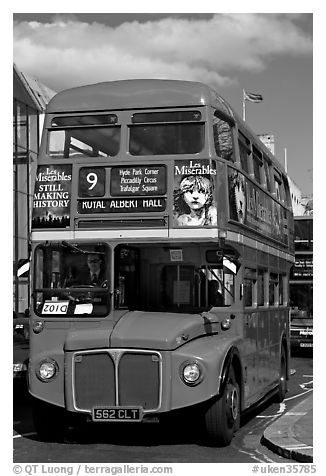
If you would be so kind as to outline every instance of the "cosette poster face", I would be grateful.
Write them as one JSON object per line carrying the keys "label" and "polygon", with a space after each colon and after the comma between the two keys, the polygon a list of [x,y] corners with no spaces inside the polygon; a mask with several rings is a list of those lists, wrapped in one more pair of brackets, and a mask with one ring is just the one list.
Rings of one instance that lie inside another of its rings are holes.
{"label": "cosette poster face", "polygon": [[64,228],[69,226],[70,220],[71,187],[72,169],[72,165],[58,164],[60,165],[44,165],[38,166],[36,177],[33,201],[33,207],[32,228]]}
{"label": "cosette poster face", "polygon": [[216,185],[216,170],[215,163],[206,159],[199,160],[176,161],[174,165],[174,186],[173,209],[173,227],[208,227],[217,225],[217,216],[216,195],[215,191]]}

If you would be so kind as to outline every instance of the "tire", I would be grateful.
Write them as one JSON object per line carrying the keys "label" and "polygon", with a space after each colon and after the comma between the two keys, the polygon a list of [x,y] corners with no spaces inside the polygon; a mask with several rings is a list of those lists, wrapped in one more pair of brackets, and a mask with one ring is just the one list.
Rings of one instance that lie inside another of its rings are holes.
{"label": "tire", "polygon": [[287,362],[286,353],[284,347],[285,346],[282,346],[280,360],[280,367],[279,382],[277,392],[275,396],[275,402],[277,403],[281,403],[284,399],[286,395],[287,391]]}
{"label": "tire", "polygon": [[33,399],[32,404],[32,410],[34,426],[36,431],[38,435],[41,440],[49,442],[51,441],[62,442],[64,438],[65,432],[65,410],[37,399]]}
{"label": "tire", "polygon": [[228,446],[232,440],[234,433],[239,429],[240,423],[240,391],[239,386],[236,380],[233,368],[231,366],[222,394],[213,400],[205,414],[205,424],[206,432],[214,445],[219,446]]}

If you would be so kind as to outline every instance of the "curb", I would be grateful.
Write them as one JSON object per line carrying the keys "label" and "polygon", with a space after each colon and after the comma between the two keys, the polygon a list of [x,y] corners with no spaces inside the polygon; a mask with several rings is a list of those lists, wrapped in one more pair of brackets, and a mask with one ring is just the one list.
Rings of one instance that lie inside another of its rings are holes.
{"label": "curb", "polygon": [[281,416],[276,422],[272,424],[265,430],[261,440],[261,444],[283,457],[301,462],[313,462],[313,446],[310,446],[299,440],[294,429],[295,425],[312,410],[313,403],[312,392],[306,399],[297,405],[290,411]]}

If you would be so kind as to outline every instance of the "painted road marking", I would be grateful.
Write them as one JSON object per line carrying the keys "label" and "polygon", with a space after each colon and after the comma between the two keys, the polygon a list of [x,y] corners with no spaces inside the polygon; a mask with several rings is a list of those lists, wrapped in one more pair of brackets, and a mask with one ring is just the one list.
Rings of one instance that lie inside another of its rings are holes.
{"label": "painted road marking", "polygon": [[30,433],[19,434],[13,435],[14,440],[16,438],[18,438],[28,436],[34,435],[38,434],[35,432],[28,432]]}
{"label": "painted road marking", "polygon": [[305,445],[286,445],[286,448],[289,449],[313,449],[313,446]]}
{"label": "painted road marking", "polygon": [[302,416],[306,415],[306,412],[288,412],[287,415],[290,416]]}
{"label": "painted road marking", "polygon": [[288,401],[301,396],[313,391],[313,389],[310,389],[306,390],[306,391],[288,398],[284,399],[284,401]]}
{"label": "painted road marking", "polygon": [[313,382],[313,380],[311,380],[311,381],[303,383],[304,384],[299,384],[299,386],[303,389],[307,389],[307,386],[312,386]]}
{"label": "painted road marking", "polygon": [[279,414],[281,414],[285,412],[286,408],[286,406],[284,402],[282,402],[279,404],[279,408],[276,414],[270,415],[257,415],[256,418],[277,418]]}

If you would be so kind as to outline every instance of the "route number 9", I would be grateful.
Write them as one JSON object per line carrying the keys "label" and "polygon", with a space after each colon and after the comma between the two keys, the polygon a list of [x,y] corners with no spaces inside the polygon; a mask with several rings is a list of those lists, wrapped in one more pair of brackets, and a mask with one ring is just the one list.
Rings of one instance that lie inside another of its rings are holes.
{"label": "route number 9", "polygon": [[96,173],[92,172],[87,174],[86,179],[89,184],[92,184],[89,186],[89,190],[92,190],[96,185],[98,181],[98,178]]}
{"label": "route number 9", "polygon": [[106,171],[104,167],[82,167],[79,172],[79,181],[78,192],[80,197],[100,197],[104,196],[105,192],[105,181]]}

